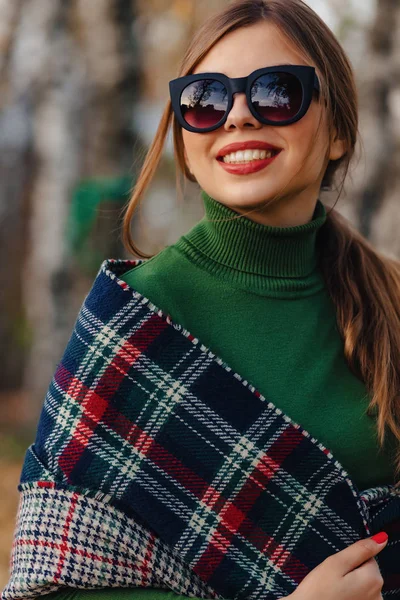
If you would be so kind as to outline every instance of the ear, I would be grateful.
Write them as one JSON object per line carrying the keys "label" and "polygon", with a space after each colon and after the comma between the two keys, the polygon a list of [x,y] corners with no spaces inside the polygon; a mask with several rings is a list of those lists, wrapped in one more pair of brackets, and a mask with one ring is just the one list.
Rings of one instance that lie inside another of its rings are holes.
{"label": "ear", "polygon": [[345,154],[346,150],[345,140],[343,139],[338,138],[337,132],[335,128],[334,134],[335,133],[333,141],[331,142],[329,156],[329,160],[336,160],[340,158]]}

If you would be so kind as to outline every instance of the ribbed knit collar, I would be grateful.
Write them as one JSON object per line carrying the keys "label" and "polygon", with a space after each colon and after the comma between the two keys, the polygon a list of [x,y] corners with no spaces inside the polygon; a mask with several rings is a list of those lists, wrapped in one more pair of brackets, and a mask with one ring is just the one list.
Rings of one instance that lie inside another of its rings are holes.
{"label": "ribbed knit collar", "polygon": [[238,217],[238,213],[201,191],[206,215],[174,245],[187,254],[191,260],[203,268],[250,291],[266,295],[295,297],[312,293],[323,286],[322,277],[317,268],[318,260],[316,241],[317,232],[326,221],[326,211],[324,205],[318,199],[312,220],[304,225],[285,227],[277,227],[260,224],[244,216]]}

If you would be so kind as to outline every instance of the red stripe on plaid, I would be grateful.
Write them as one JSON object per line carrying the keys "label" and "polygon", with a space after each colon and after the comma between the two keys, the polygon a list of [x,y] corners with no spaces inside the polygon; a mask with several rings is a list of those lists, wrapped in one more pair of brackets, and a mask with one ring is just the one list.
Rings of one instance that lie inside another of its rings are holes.
{"label": "red stripe on plaid", "polygon": [[277,544],[275,550],[270,556],[271,559],[274,564],[281,569],[281,571],[290,577],[298,584],[302,581],[302,580],[310,571],[310,569],[300,561],[292,554],[285,550],[283,545]]}
{"label": "red stripe on plaid", "polygon": [[[304,439],[301,433],[290,424],[268,450],[268,456],[264,453],[261,458],[235,498],[234,502],[226,503],[222,506],[224,496],[220,495],[216,503],[210,504],[210,499],[214,499],[208,493],[204,499],[208,505],[219,513],[221,521],[213,535],[206,550],[196,565],[196,571],[199,576],[210,578],[212,574],[211,568],[217,568],[224,555],[228,551],[230,542],[238,531],[243,535],[254,526],[247,518],[247,514],[262,492],[267,488],[270,481],[286,457],[292,453],[294,448]],[[284,555],[282,560],[285,564],[284,572],[290,565],[290,570],[287,574],[299,582],[307,569],[303,564],[293,557],[291,557],[289,552],[284,553],[284,547],[274,543],[272,553],[269,553],[271,559],[274,563]],[[257,547],[260,547],[261,539],[264,553],[274,540],[260,530]]]}
{"label": "red stripe on plaid", "polygon": [[54,577],[54,580],[56,581],[61,578],[62,570],[66,556],[65,556],[71,545],[68,542],[68,536],[70,527],[73,517],[76,506],[78,502],[79,495],[76,493],[72,493],[71,501],[68,512],[67,517],[64,524],[63,533],[61,537],[63,541],[60,547],[60,556],[58,560],[58,563]]}
{"label": "red stripe on plaid", "polygon": [[142,574],[141,585],[146,586],[149,582],[149,578],[148,576],[151,572],[151,568],[152,556],[154,551],[156,538],[154,534],[150,534],[148,543],[146,548],[144,560],[142,564],[138,569]]}
{"label": "red stripe on plaid", "polygon": [[103,418],[103,422],[108,428],[112,430],[125,440],[130,441],[132,430],[135,430],[136,425],[116,408],[114,405],[109,405],[107,409]]}
{"label": "red stripe on plaid", "polygon": [[283,462],[304,439],[300,431],[295,428],[290,424],[281,434],[279,437],[263,455],[235,500],[235,505],[237,505],[246,511],[253,505],[261,493],[266,489],[278,470],[281,468]]}
{"label": "red stripe on plaid", "polygon": [[[151,343],[169,325],[156,315],[152,315],[121,347],[103,374],[98,383],[95,390],[90,390],[80,380],[73,376],[64,368],[60,367],[58,374],[58,385],[77,402],[82,403],[83,413],[81,419],[72,433],[73,437],[67,445],[59,459],[59,464],[68,481],[73,470],[85,449],[95,428],[101,420],[107,409],[109,401],[115,396],[116,391],[134,362]],[[68,387],[63,387],[68,381]]]}
{"label": "red stripe on plaid", "polygon": [[148,457],[168,475],[181,484],[188,490],[195,494],[197,498],[201,498],[205,492],[210,487],[207,482],[187,467],[178,459],[159,444],[153,441],[153,443],[149,449]]}
{"label": "red stripe on plaid", "polygon": [[[241,535],[257,548],[260,552],[264,553],[269,549],[268,555],[273,563],[281,568],[284,561],[286,567],[282,570],[289,575],[293,573],[294,580],[299,583],[309,571],[306,566],[288,552],[270,536],[252,522],[236,505],[236,501],[227,503],[225,498],[213,488],[209,487],[202,500],[207,506],[214,509],[219,508],[222,520],[210,542],[209,546],[199,560],[195,569],[200,577],[211,577],[213,572],[229,548],[230,541],[238,530]],[[242,488],[242,492],[247,489],[246,485]],[[224,515],[224,508],[228,509]]]}
{"label": "red stripe on plaid", "polygon": [[222,518],[222,523],[231,531],[237,532],[241,525],[243,521],[247,518],[245,513],[240,510],[236,505],[236,503],[226,502],[223,508],[220,513],[220,517]]}
{"label": "red stripe on plaid", "polygon": [[[299,584],[302,580],[310,571],[306,566],[293,555],[285,549],[284,545],[277,543],[272,536],[269,536],[264,532],[252,524],[252,537],[248,540],[254,543],[255,547],[259,547],[262,539],[263,545],[262,553],[265,554],[267,549],[270,561],[289,577]],[[223,524],[220,524],[207,548],[193,569],[203,580],[210,581],[215,571],[223,559],[235,534],[227,529]],[[250,524],[247,518],[245,523]]]}
{"label": "red stripe on plaid", "polygon": [[[285,458],[291,454],[296,446],[304,439],[301,433],[290,424],[281,434],[277,440],[268,449],[268,454],[264,452],[261,456],[259,461],[233,501],[236,508],[247,514],[248,510],[254,505],[257,499],[265,490],[277,471],[279,470]],[[230,523],[229,514],[223,520]]]}
{"label": "red stripe on plaid", "polygon": [[208,582],[228,550],[232,539],[238,531],[244,536],[253,530],[252,540],[259,549],[261,544],[263,553],[269,549],[268,555],[274,564],[279,564],[283,571],[299,583],[308,572],[307,568],[301,562],[284,550],[284,546],[276,543],[274,539],[261,530],[256,532],[256,528],[246,516],[249,511],[281,465],[284,460],[303,439],[302,434],[290,424],[268,450],[268,456],[264,454],[242,487],[234,501],[221,506],[223,499],[222,494],[212,508],[218,511],[222,519],[213,535],[207,548],[196,565],[194,571]]}
{"label": "red stripe on plaid", "polygon": [[[59,459],[59,465],[69,481],[72,472],[79,458],[88,444],[91,437],[107,408],[107,402],[95,392],[86,388],[79,380],[75,380],[80,392],[84,387],[87,391],[83,398],[82,407],[83,413],[73,433],[73,437],[65,447]],[[75,398],[75,391],[71,391],[70,396]]]}
{"label": "red stripe on plaid", "polygon": [[[199,560],[195,568],[196,573],[205,581],[209,581],[214,569],[216,569],[229,547],[230,542],[243,523],[245,528],[254,528],[254,524],[249,522],[241,507],[245,507],[245,512],[250,508],[265,486],[272,477],[283,461],[304,438],[297,429],[290,425],[268,451],[275,460],[270,457],[263,456],[244,485],[233,503],[226,504],[224,497],[216,490],[187,468],[182,463],[153,441],[148,454],[149,458],[162,469],[192,492],[208,506],[217,512],[221,513],[222,520],[215,532],[207,548]],[[285,563],[285,570],[289,569],[295,580],[301,582],[301,575],[308,572],[305,566],[287,552],[284,557]],[[271,543],[271,539],[263,533],[260,538],[264,551]],[[275,543],[274,550],[280,557],[283,553],[283,548]],[[252,477],[257,481],[251,481]]]}
{"label": "red stripe on plaid", "polygon": [[60,389],[64,392],[70,388],[71,382],[74,378],[74,375],[65,368],[61,362],[55,371],[54,377],[55,381]]}
{"label": "red stripe on plaid", "polygon": [[268,454],[276,464],[281,465],[286,457],[291,454],[294,448],[305,439],[301,432],[291,424],[288,424],[288,426],[274,443],[268,449]]}
{"label": "red stripe on plaid", "polygon": [[[102,421],[116,433],[131,444],[135,449],[165,471],[169,475],[179,482],[187,489],[200,498],[204,492],[208,487],[208,483],[189,469],[178,459],[157,442],[146,432],[112,406],[109,405]],[[213,491],[219,496],[220,493]]]}
{"label": "red stripe on plaid", "polygon": [[209,544],[207,548],[200,558],[196,565],[193,567],[193,571],[201,578],[205,581],[209,582],[214,572],[220,563],[226,552],[226,549],[222,550],[213,544]]}
{"label": "red stripe on plaid", "polygon": [[[71,555],[76,555],[105,564],[113,566],[131,569],[137,569],[137,562],[140,557],[136,556],[134,563],[111,558],[76,548],[77,547],[70,546],[67,552]],[[58,544],[54,542],[41,541],[34,539],[18,539],[15,544],[15,546],[31,546],[35,547],[48,548],[59,551],[62,548],[63,544]],[[53,556],[56,561],[57,555]]]}
{"label": "red stripe on plaid", "polygon": [[[238,532],[263,554],[267,553],[273,563],[277,565],[282,570],[299,583],[304,576],[310,571],[306,566],[293,555],[286,551],[284,546],[282,545],[260,528],[255,525],[251,520],[246,518],[242,523]],[[285,567],[283,570],[283,563],[285,563]]]}
{"label": "red stripe on plaid", "polygon": [[159,447],[152,437],[144,431],[133,422],[120,412],[114,406],[108,406],[106,413],[103,420],[104,424],[129,443],[139,452],[145,457],[151,447]]}

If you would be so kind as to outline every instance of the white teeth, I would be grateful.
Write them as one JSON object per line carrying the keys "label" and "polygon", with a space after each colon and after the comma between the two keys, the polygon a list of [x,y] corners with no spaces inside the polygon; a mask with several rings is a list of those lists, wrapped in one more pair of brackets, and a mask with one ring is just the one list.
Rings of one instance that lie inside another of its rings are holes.
{"label": "white teeth", "polygon": [[255,160],[269,158],[273,155],[273,150],[258,150],[260,149],[251,150],[249,149],[244,151],[239,151],[228,154],[223,157],[223,162],[228,163],[238,163],[249,162]]}

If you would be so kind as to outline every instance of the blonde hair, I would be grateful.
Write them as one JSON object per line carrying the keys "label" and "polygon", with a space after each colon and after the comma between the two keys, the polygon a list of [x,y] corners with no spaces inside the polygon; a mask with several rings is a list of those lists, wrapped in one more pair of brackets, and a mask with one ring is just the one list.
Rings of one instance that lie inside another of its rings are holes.
{"label": "blonde hair", "polygon": [[[351,371],[364,382],[371,397],[366,413],[377,411],[378,440],[383,448],[386,426],[400,441],[400,262],[382,255],[333,208],[327,212],[326,222],[319,230],[317,240],[321,267],[328,291],[336,309],[338,329],[344,343],[344,356]],[[358,98],[353,70],[345,52],[332,32],[316,13],[301,0],[239,0],[232,3],[205,21],[195,34],[182,60],[178,76],[190,74],[207,53],[224,35],[237,29],[264,21],[274,24],[297,49],[307,62],[314,65],[320,82],[320,98],[325,107],[330,142],[336,130],[338,138],[344,140],[346,151],[337,161],[327,160],[320,189],[330,188],[339,169],[343,171],[339,199],[355,148],[358,130]],[[185,163],[182,130],[175,117],[169,100],[166,105],[153,141],[149,149],[129,202],[125,209],[122,237],[125,249],[142,258],[151,258],[136,247],[131,236],[131,221],[140,200],[153,178],[160,160],[168,133],[172,123],[177,186],[180,190],[180,175],[190,181],[196,181]],[[400,472],[400,444],[395,460],[396,480]]]}

